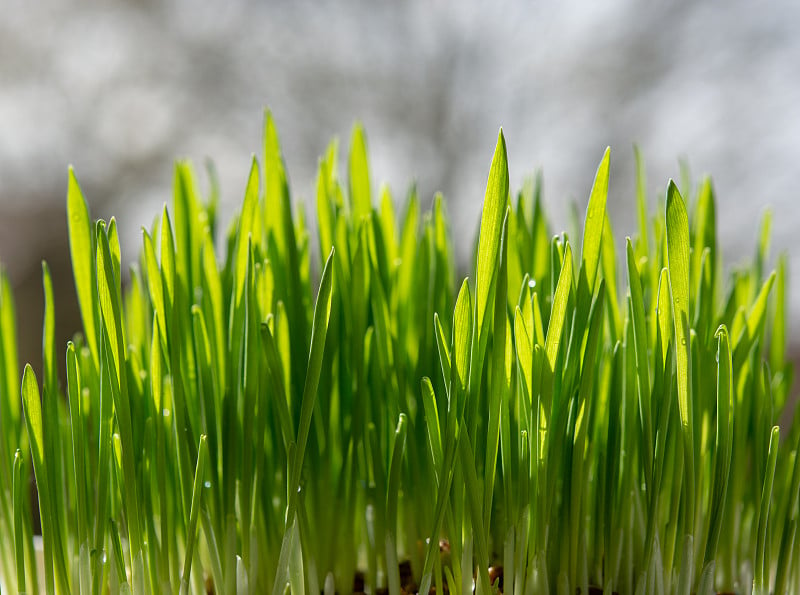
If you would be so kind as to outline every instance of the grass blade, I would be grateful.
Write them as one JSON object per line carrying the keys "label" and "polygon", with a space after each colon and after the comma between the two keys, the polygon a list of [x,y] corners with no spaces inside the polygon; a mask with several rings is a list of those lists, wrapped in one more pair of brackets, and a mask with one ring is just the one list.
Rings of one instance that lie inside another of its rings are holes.
{"label": "grass blade", "polygon": [[184,565],[181,581],[181,594],[184,595],[189,592],[189,585],[192,561],[195,551],[195,545],[197,533],[197,523],[200,510],[201,504],[206,466],[207,452],[208,450],[206,436],[201,434],[198,450],[198,456],[194,479],[191,503],[191,509],[187,531],[187,538]]}
{"label": "grass blade", "polygon": [[684,455],[686,471],[686,517],[685,530],[690,533],[694,532],[695,484],[692,408],[690,406],[690,381],[691,375],[690,362],[689,327],[689,235],[688,218],[684,202],[674,182],[670,181],[668,189],[666,206],[668,271],[672,293],[672,306],[676,343],[677,380],[679,408],[684,438]]}
{"label": "grass blade", "polygon": [[39,390],[36,377],[29,363],[24,370],[21,390],[23,410],[25,415],[25,422],[30,443],[33,467],[38,489],[38,498],[43,537],[44,551],[45,587],[48,595],[55,593],[55,584],[52,546],[58,537],[52,533],[54,529],[51,520],[49,481],[49,474],[45,457],[45,444],[43,434],[43,421]]}
{"label": "grass blade", "polygon": [[70,166],[68,176],[67,211],[70,251],[77,295],[81,313],[86,340],[91,352],[95,366],[99,368],[98,317],[94,263],[94,245],[88,210],[86,203],[72,168]]}
{"label": "grass blade", "polygon": [[715,559],[722,524],[722,519],[728,487],[728,480],[731,461],[734,417],[734,403],[732,357],[727,329],[723,324],[717,331],[718,347],[717,357],[718,363],[717,386],[717,423],[715,453],[715,471],[710,508],[709,534],[703,563],[704,567]]}
{"label": "grass blade", "polygon": [[355,222],[370,215],[372,209],[368,162],[367,155],[365,134],[363,128],[359,123],[353,127],[351,138],[351,144],[349,160],[349,177],[351,205]]}
{"label": "grass blade", "polygon": [[14,524],[15,552],[16,569],[17,589],[20,594],[26,592],[24,552],[24,525],[23,518],[25,491],[22,454],[20,450],[17,450],[14,457],[13,472],[13,484],[12,488],[13,496]]}
{"label": "grass blade", "polygon": [[768,556],[767,531],[776,465],[778,452],[780,431],[778,426],[774,426],[770,434],[768,457],[765,473],[758,518],[753,590],[754,595],[768,595],[769,591],[770,562]]}
{"label": "grass blade", "polygon": [[505,139],[501,128],[498,138],[489,174],[482,212],[478,245],[476,273],[476,313],[477,337],[481,336],[486,318],[486,311],[489,306],[490,293],[497,269],[504,215],[508,199],[508,169]]}
{"label": "grass blade", "polygon": [[605,220],[606,205],[608,190],[610,151],[610,146],[605,151],[602,159],[598,167],[591,192],[586,214],[583,239],[582,254],[582,261],[584,266],[589,290],[593,291],[595,287],[595,281],[600,259],[600,251]]}

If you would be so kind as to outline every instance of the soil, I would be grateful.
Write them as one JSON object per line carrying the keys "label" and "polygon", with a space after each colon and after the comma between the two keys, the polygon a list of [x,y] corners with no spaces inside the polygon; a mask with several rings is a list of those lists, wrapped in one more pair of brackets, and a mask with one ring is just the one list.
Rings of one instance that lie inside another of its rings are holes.
{"label": "soil", "polygon": [[[419,587],[414,580],[412,573],[410,561],[404,561],[399,564],[401,595],[416,595]],[[489,577],[492,584],[496,581],[500,593],[503,593],[503,566],[491,566],[489,570]],[[354,578],[353,592],[357,595],[365,595],[365,573],[357,571]],[[206,595],[215,595],[213,580],[209,575],[206,580]],[[597,586],[589,586],[588,595],[603,595],[603,589]],[[388,588],[381,588],[376,591],[376,595],[388,595]],[[444,594],[449,595],[449,589],[446,582],[443,586]],[[436,595],[436,589],[434,585],[429,590],[429,595]],[[716,595],[738,595],[732,592],[720,592]],[[576,589],[576,595],[580,595],[580,589]],[[611,595],[620,595],[615,590]]]}

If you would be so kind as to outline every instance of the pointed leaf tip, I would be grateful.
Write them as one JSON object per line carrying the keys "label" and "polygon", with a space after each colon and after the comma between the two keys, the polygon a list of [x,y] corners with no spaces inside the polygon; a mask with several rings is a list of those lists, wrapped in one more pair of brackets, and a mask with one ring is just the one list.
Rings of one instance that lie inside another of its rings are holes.
{"label": "pointed leaf tip", "polygon": [[584,263],[588,288],[593,291],[600,261],[602,239],[605,223],[609,178],[610,147],[606,149],[597,170],[590,195],[586,213],[582,250],[582,259]]}
{"label": "pointed leaf tip", "polygon": [[479,332],[483,327],[491,289],[497,267],[502,233],[502,227],[508,199],[509,177],[505,140],[501,128],[492,160],[488,177],[482,212],[477,255],[476,279],[477,324]]}
{"label": "pointed leaf tip", "polygon": [[678,188],[676,184],[671,177],[668,182],[667,193],[667,201],[668,205],[677,198],[683,199]]}

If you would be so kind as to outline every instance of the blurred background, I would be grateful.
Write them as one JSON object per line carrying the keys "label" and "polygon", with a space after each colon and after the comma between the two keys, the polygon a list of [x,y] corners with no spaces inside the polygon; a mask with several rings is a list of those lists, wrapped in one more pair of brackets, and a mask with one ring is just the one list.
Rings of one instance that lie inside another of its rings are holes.
{"label": "blurred background", "polygon": [[271,107],[280,132],[295,200],[313,198],[316,161],[334,135],[346,152],[351,125],[359,118],[367,129],[374,187],[386,181],[400,200],[413,179],[426,206],[438,189],[446,195],[463,267],[477,227],[484,187],[499,125],[505,128],[513,189],[540,167],[544,175],[544,196],[554,229],[566,228],[573,200],[583,210],[603,148],[613,146],[609,207],[618,239],[636,231],[632,143],[638,143],[645,155],[652,209],[670,177],[680,177],[679,159],[686,159],[695,178],[711,172],[717,190],[719,241],[728,265],[751,257],[761,215],[768,204],[773,212],[773,255],[788,250],[791,261],[793,327],[800,317],[800,249],[793,240],[800,223],[798,180],[800,149],[800,3],[780,0],[756,7],[749,0],[655,3],[616,0],[594,3],[399,1],[292,2],[144,0],[121,2],[39,0],[34,3],[11,2],[0,17],[0,260],[11,278],[17,302],[21,361],[40,362],[42,306],[41,259],[50,263],[55,284],[60,345],[80,326],[68,254],[65,202],[68,164],[73,164],[94,218],[117,215],[126,263],[138,255],[142,228],[171,196],[173,159],[190,157],[202,172],[204,159],[214,159],[221,183],[223,228],[242,199],[251,153],[261,154],[263,107]]}

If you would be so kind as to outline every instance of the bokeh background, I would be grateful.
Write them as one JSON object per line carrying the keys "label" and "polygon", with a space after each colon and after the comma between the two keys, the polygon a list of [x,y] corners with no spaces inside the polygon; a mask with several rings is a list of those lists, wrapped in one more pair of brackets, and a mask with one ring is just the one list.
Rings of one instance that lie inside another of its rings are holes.
{"label": "bokeh background", "polygon": [[[68,163],[74,165],[93,217],[116,215],[121,228],[123,258],[129,263],[139,251],[141,229],[171,196],[173,159],[214,160],[221,182],[223,223],[242,200],[251,153],[261,153],[262,108],[271,107],[279,128],[296,200],[312,197],[317,158],[334,135],[346,151],[351,125],[359,118],[367,129],[374,185],[385,180],[400,199],[413,179],[426,203],[438,189],[446,195],[463,266],[477,226],[484,185],[499,125],[505,128],[513,188],[541,167],[544,174],[546,203],[555,229],[568,227],[571,203],[583,210],[597,164],[606,145],[613,146],[609,208],[618,238],[635,231],[632,144],[637,142],[646,157],[652,208],[669,177],[679,178],[679,159],[686,159],[694,176],[712,173],[718,198],[719,241],[728,264],[751,258],[759,221],[767,204],[773,209],[773,253],[790,252],[793,328],[800,320],[800,248],[795,240],[800,218],[798,183],[800,148],[800,3],[782,0],[756,5],[749,0],[642,3],[629,0],[589,3],[416,1],[293,2],[144,0],[118,2],[41,0],[6,4],[0,17],[0,258],[12,281],[17,301],[22,361],[41,359],[41,259],[49,261],[56,286],[58,341],[66,341],[79,325],[68,255],[65,200]],[[793,333],[794,352],[800,344],[800,333]]]}

